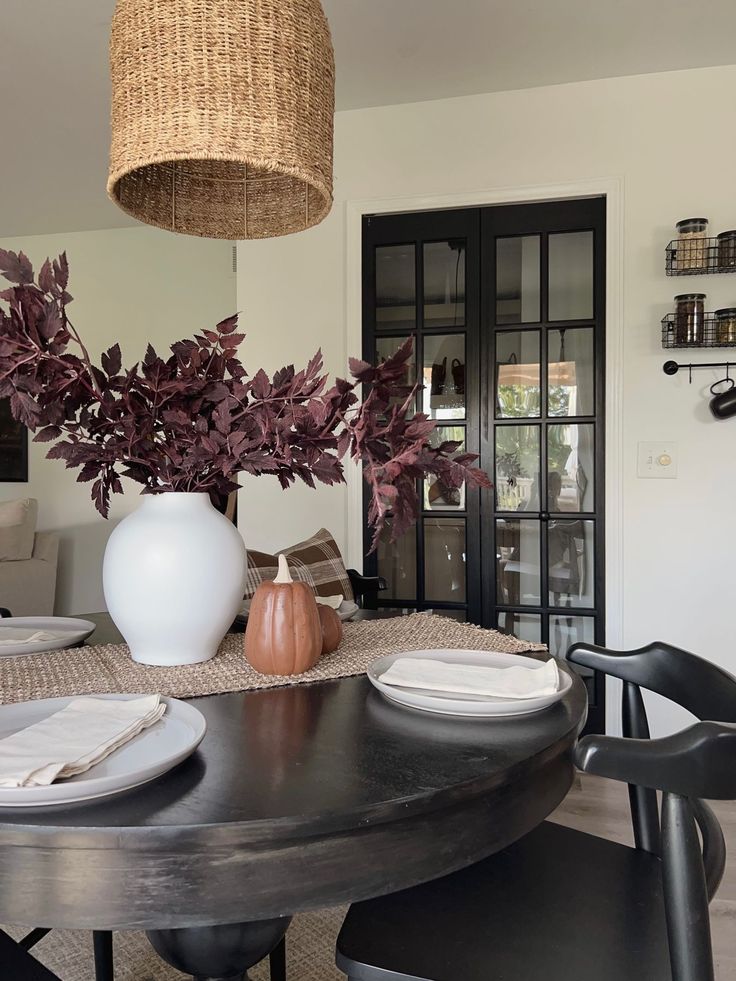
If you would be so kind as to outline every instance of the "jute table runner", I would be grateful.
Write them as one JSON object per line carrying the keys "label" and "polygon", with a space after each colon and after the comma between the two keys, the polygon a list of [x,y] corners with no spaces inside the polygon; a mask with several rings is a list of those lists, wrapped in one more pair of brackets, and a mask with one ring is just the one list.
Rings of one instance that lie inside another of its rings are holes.
{"label": "jute table runner", "polygon": [[396,652],[432,648],[475,649],[516,653],[546,649],[497,632],[436,615],[419,613],[410,616],[345,624],[343,641],[337,651],[321,658],[314,668],[298,676],[265,676],[254,670],[244,657],[244,638],[242,634],[227,634],[215,658],[205,664],[167,668],[139,665],[131,660],[127,646],[123,644],[88,646],[43,654],[0,658],[0,702],[6,703],[73,695],[119,693],[157,693],[182,698],[306,683],[362,674],[376,657]]}

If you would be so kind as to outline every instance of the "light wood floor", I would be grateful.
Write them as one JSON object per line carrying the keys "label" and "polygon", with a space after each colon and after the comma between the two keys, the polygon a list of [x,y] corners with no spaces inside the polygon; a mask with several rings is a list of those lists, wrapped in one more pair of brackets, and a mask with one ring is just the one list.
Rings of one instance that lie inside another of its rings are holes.
{"label": "light wood floor", "polygon": [[[599,778],[582,775],[564,803],[552,817],[560,823],[625,843],[632,842],[626,787]],[[300,915],[295,918],[288,935],[288,962],[289,981],[346,981],[334,966],[334,944],[345,912],[342,908]],[[736,804],[716,805],[731,851],[731,861],[721,888],[711,908],[718,981],[736,981]],[[36,954],[64,981],[94,981],[90,933],[53,931],[36,947]],[[184,976],[170,968],[156,957],[142,933],[115,934],[116,968],[114,981],[185,981]],[[251,974],[252,981],[268,981],[267,963],[255,967]],[[10,928],[9,932],[16,937],[23,936],[24,930]],[[641,976],[630,981],[649,981]],[[520,977],[508,981],[531,981]]]}

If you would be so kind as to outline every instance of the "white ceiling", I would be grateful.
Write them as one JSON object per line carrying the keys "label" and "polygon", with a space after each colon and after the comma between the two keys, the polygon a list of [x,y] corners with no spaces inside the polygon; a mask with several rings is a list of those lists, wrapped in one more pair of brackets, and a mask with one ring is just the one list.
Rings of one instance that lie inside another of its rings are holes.
{"label": "white ceiling", "polygon": [[[333,30],[338,68],[338,109],[349,109],[583,80],[733,63],[736,34],[735,0],[397,0],[322,0]],[[114,0],[2,0],[0,15],[0,237],[128,225],[130,221],[105,199],[108,129],[107,33]]]}

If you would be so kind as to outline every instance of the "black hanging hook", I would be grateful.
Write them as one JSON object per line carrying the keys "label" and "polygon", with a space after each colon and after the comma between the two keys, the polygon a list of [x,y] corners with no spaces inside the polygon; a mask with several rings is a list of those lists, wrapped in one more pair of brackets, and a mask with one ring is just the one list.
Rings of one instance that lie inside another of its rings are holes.
{"label": "black hanging hook", "polygon": [[701,363],[697,363],[681,364],[672,360],[670,360],[664,363],[663,368],[664,373],[671,376],[676,375],[680,369],[687,369],[689,374],[689,378],[692,383],[692,371],[695,369],[716,369],[725,368],[728,374],[731,362]]}

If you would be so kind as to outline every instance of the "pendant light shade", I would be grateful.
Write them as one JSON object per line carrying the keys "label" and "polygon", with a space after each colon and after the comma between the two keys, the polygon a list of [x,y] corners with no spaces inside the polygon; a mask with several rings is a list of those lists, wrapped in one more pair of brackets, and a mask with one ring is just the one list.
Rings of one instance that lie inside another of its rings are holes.
{"label": "pendant light shade", "polygon": [[108,194],[127,213],[145,223],[180,233],[223,239],[267,238],[301,231],[320,222],[331,209],[334,100],[334,59],[329,27],[319,0],[117,0],[111,31],[112,135]]}

